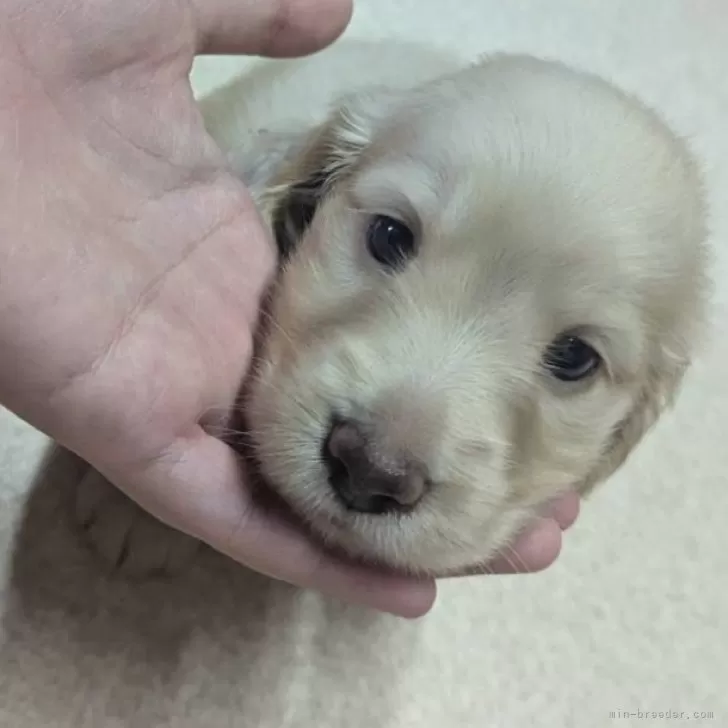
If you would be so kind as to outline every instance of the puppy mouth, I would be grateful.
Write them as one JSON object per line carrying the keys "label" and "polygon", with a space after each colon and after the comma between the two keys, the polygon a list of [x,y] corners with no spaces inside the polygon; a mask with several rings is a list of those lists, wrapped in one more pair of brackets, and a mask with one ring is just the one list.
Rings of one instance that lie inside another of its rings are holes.
{"label": "puppy mouth", "polygon": [[373,543],[366,539],[357,538],[357,530],[352,522],[352,517],[368,519],[373,518],[380,522],[386,519],[395,529],[401,515],[372,516],[358,513],[338,499],[342,509],[321,509],[309,514],[292,499],[283,494],[274,484],[258,473],[256,480],[255,496],[256,504],[279,517],[283,518],[332,556],[351,564],[358,565],[395,575],[419,578],[433,578],[438,579],[470,576],[490,572],[487,563],[481,561],[455,567],[431,568],[421,564],[395,563],[376,549]]}
{"label": "puppy mouth", "polygon": [[406,565],[393,563],[377,550],[375,545],[360,534],[356,521],[375,519],[379,522],[387,521],[396,528],[397,514],[373,515],[359,512],[347,502],[346,496],[340,498],[327,482],[321,486],[330,489],[331,496],[328,500],[328,506],[308,508],[265,475],[254,454],[251,461],[251,477],[254,483],[253,494],[255,504],[277,518],[282,518],[330,554],[347,562],[376,568],[393,574],[406,575],[429,573]]}
{"label": "puppy mouth", "polygon": [[393,564],[367,542],[352,543],[351,537],[355,534],[350,521],[346,516],[350,511],[343,506],[344,513],[328,510],[318,510],[314,513],[307,513],[291,499],[287,497],[272,483],[264,477],[256,477],[255,499],[256,505],[279,518],[282,518],[330,555],[349,563],[377,569],[394,575],[407,576],[418,574],[438,577],[439,575],[400,564]]}

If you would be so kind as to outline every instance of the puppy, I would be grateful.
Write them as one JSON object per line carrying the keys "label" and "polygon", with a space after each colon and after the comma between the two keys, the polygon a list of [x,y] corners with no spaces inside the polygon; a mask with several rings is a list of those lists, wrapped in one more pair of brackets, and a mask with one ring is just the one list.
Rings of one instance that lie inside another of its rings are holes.
{"label": "puppy", "polygon": [[268,134],[262,145],[231,150],[231,165],[249,182],[278,245],[281,263],[262,321],[263,343],[243,404],[254,455],[264,479],[318,537],[353,556],[413,573],[445,575],[482,563],[509,543],[542,503],[571,487],[585,494],[619,467],[677,393],[703,319],[705,280],[705,218],[698,170],[684,144],[649,109],[605,81],[557,63],[519,55],[498,55],[404,87],[374,85],[337,100],[308,130]]}

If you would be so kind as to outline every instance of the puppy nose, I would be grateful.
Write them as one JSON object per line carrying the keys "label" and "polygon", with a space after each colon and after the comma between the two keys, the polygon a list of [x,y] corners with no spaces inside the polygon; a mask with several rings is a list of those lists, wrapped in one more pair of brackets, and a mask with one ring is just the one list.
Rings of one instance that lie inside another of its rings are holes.
{"label": "puppy nose", "polygon": [[329,472],[329,484],[349,510],[370,514],[383,514],[393,512],[405,512],[414,507],[424,494],[427,481],[421,468],[407,463],[394,463],[379,453],[360,425],[353,420],[344,420],[333,423],[324,447],[324,456]]}

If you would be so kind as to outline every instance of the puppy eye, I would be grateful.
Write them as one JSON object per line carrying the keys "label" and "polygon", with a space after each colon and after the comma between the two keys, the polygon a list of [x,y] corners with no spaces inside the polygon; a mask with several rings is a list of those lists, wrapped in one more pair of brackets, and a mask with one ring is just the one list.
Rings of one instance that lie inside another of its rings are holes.
{"label": "puppy eye", "polygon": [[370,254],[380,265],[390,269],[400,268],[415,254],[415,238],[413,232],[403,223],[393,218],[382,215],[377,215],[372,219],[366,234],[367,247]]}
{"label": "puppy eye", "polygon": [[595,350],[581,339],[572,335],[563,335],[558,338],[549,346],[544,358],[545,367],[553,376],[561,381],[570,382],[582,380],[597,370],[601,363],[601,358]]}

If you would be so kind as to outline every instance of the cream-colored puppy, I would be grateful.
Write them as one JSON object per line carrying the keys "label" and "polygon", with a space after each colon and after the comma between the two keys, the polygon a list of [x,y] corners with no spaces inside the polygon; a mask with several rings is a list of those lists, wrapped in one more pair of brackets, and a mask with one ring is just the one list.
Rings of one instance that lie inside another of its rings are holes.
{"label": "cream-colored puppy", "polygon": [[481,563],[509,542],[539,505],[569,487],[585,492],[618,468],[678,390],[701,321],[705,286],[704,217],[699,176],[686,148],[651,111],[601,79],[532,57],[500,55],[411,86],[380,85],[351,93],[303,133],[268,134],[266,155],[231,145],[231,162],[252,185],[281,252],[281,266],[263,321],[263,346],[246,394],[245,413],[256,459],[267,482],[320,537],[356,556],[411,571],[443,574]]}

